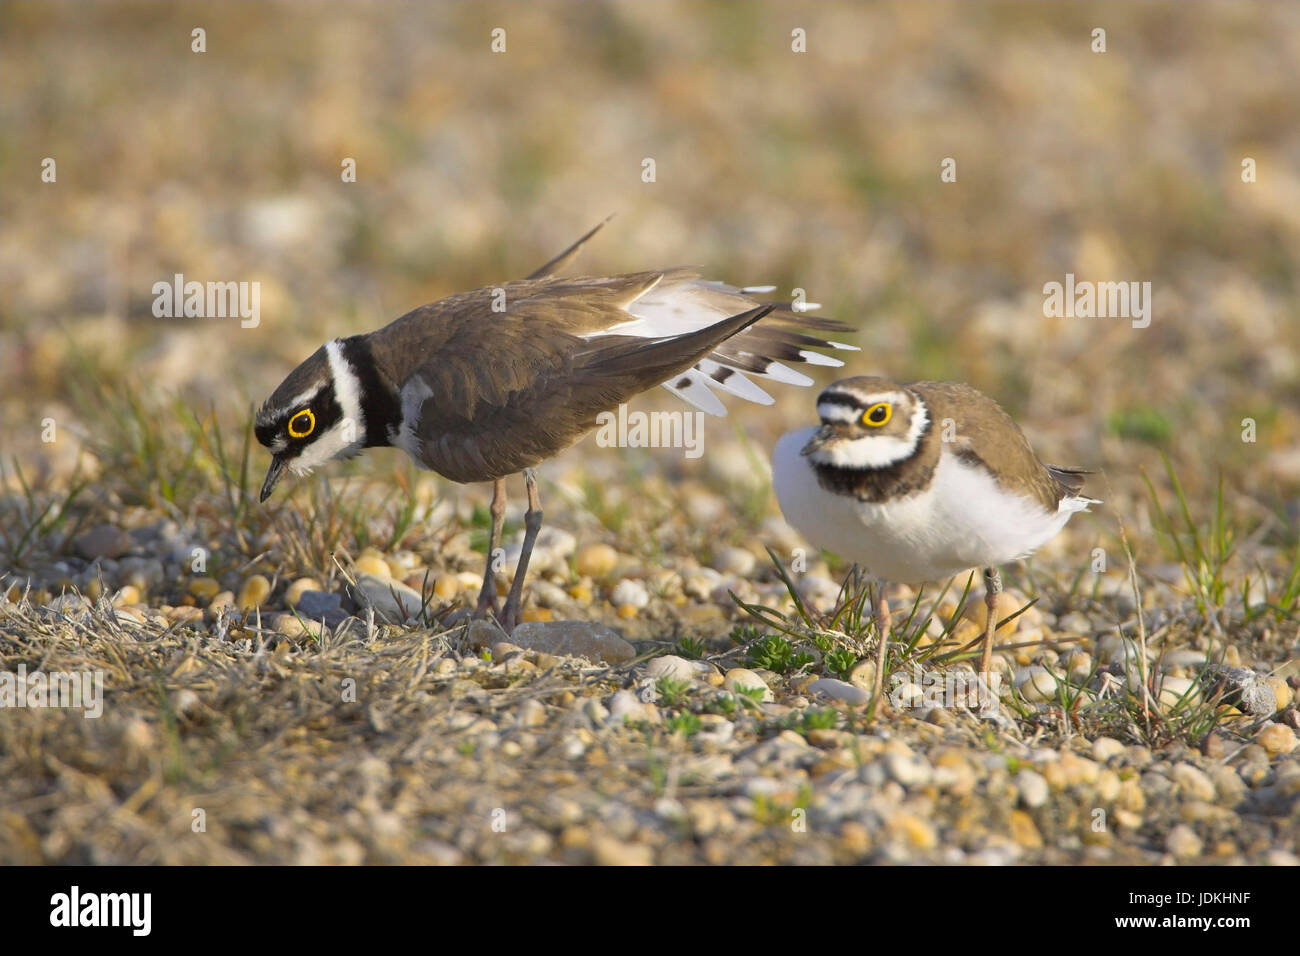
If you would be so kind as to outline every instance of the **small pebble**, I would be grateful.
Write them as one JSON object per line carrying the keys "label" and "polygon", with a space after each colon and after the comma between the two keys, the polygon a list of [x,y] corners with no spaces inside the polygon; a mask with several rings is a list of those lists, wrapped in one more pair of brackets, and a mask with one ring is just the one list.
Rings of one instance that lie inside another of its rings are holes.
{"label": "small pebble", "polygon": [[762,689],[762,701],[769,702],[774,701],[774,695],[768,686],[760,676],[751,670],[744,668],[734,668],[725,673],[723,687],[728,690],[745,689]]}
{"label": "small pebble", "polygon": [[1265,681],[1272,690],[1276,699],[1276,711],[1281,711],[1288,707],[1294,698],[1294,692],[1285,679],[1275,675],[1267,677]]}
{"label": "small pebble", "polygon": [[546,724],[546,710],[544,705],[536,699],[527,699],[519,706],[516,716],[516,726],[520,728],[534,728]]}
{"label": "small pebble", "polygon": [[712,599],[712,594],[722,582],[722,576],[715,570],[711,568],[693,568],[681,573],[681,589],[685,595],[702,601],[708,601]]}
{"label": "small pebble", "polygon": [[306,577],[295,580],[286,590],[284,601],[285,605],[290,608],[297,608],[304,592],[309,591],[321,591],[321,585],[314,579]]}
{"label": "small pebble", "polygon": [[280,614],[275,622],[274,630],[278,633],[295,641],[302,641],[310,639],[318,640],[324,635],[320,622],[301,620],[293,614]]}
{"label": "small pebble", "polygon": [[182,717],[186,717],[198,711],[201,705],[200,697],[193,691],[187,688],[182,688],[173,693],[171,702],[174,713]]}
{"label": "small pebble", "polygon": [[[967,601],[963,609],[963,617],[972,622],[981,634],[986,630],[988,617],[988,610],[982,595],[978,597],[972,595]],[[1004,590],[996,597],[995,614],[996,620],[1001,621],[1024,607],[1026,601],[1009,591]],[[1025,615],[1019,615],[1010,621],[999,626],[996,631],[996,636],[1000,638],[1015,633]]]}
{"label": "small pebble", "polygon": [[911,681],[907,681],[890,690],[887,695],[893,705],[903,709],[914,708],[923,706],[925,702],[925,690],[921,685]]}
{"label": "small pebble", "polygon": [[888,829],[893,836],[900,838],[915,849],[926,850],[934,849],[938,843],[938,835],[933,823],[909,813],[898,813],[890,819]]}
{"label": "small pebble", "polygon": [[674,655],[665,655],[653,659],[646,664],[646,676],[654,678],[667,678],[679,680],[692,680],[701,677],[701,672],[696,663]]}
{"label": "small pebble", "polygon": [[1041,666],[1032,666],[1024,669],[1016,681],[1017,687],[1026,701],[1039,703],[1055,701],[1058,696],[1059,679],[1049,670]]}
{"label": "small pebble", "polygon": [[654,855],[652,847],[641,844],[625,843],[603,835],[591,839],[591,849],[594,862],[600,866],[649,866],[654,864]]}
{"label": "small pebble", "polygon": [[1036,809],[1046,804],[1050,794],[1047,781],[1041,774],[1034,770],[1027,768],[1022,768],[1015,776],[1015,782],[1019,791],[1021,802],[1030,809]]}
{"label": "small pebble", "polygon": [[659,719],[658,709],[655,705],[641,701],[631,690],[620,690],[613,694],[608,703],[608,721],[616,727],[621,726],[627,721],[645,721],[656,723]]}
{"label": "small pebble", "polygon": [[541,607],[551,609],[563,606],[569,603],[568,596],[563,588],[541,577],[535,577],[530,573],[529,587],[534,601]]}
{"label": "small pebble", "polygon": [[876,672],[876,663],[871,660],[861,660],[851,668],[848,682],[857,687],[870,692],[874,687]]}
{"label": "small pebble", "polygon": [[1182,791],[1198,800],[1207,801],[1213,801],[1216,796],[1215,786],[1211,780],[1203,771],[1189,763],[1179,763],[1174,765],[1170,771],[1170,778]]}
{"label": "small pebble", "polygon": [[1217,760],[1224,755],[1224,740],[1223,735],[1216,731],[1210,731],[1201,741],[1200,746],[1201,752],[1208,758]]}
{"label": "small pebble", "polygon": [[143,753],[152,750],[155,746],[155,735],[149,724],[143,719],[139,717],[132,717],[122,731],[122,740],[128,751],[135,753]]}
{"label": "small pebble", "polygon": [[601,543],[592,543],[584,546],[578,550],[575,560],[575,570],[581,576],[589,577],[597,580],[601,580],[609,576],[618,564],[619,556],[617,551],[609,545]]}
{"label": "small pebble", "polygon": [[206,600],[210,599],[222,590],[218,581],[210,577],[198,577],[190,580],[187,587],[187,592],[199,600]]}
{"label": "small pebble", "polygon": [[391,568],[386,560],[376,554],[363,554],[355,560],[355,571],[357,576],[369,575],[382,580],[387,580],[392,578]]}
{"label": "small pebble", "polygon": [[1297,747],[1297,738],[1295,732],[1289,727],[1280,723],[1268,723],[1257,734],[1255,740],[1270,756],[1274,756],[1290,754]]}
{"label": "small pebble", "polygon": [[1069,655],[1066,666],[1070,677],[1075,683],[1081,683],[1088,678],[1093,669],[1093,663],[1092,656],[1085,651],[1077,650]]}
{"label": "small pebble", "polygon": [[228,590],[223,590],[214,596],[208,604],[207,612],[207,616],[214,620],[220,610],[224,608],[233,611],[238,609],[234,593]]}
{"label": "small pebble", "polygon": [[250,610],[261,606],[265,604],[271,592],[271,586],[266,576],[255,574],[246,579],[239,592],[236,605],[242,610]]}
{"label": "small pebble", "polygon": [[1196,705],[1200,699],[1200,689],[1198,684],[1190,678],[1167,676],[1160,681],[1160,691],[1158,697],[1158,704],[1167,711],[1177,709],[1183,711]]}
{"label": "small pebble", "polygon": [[114,607],[139,604],[142,598],[140,591],[137,587],[128,584],[118,590],[113,596],[111,602]]}
{"label": "small pebble", "polygon": [[1040,849],[1043,845],[1043,840],[1040,832],[1032,817],[1023,810],[1012,810],[1009,819],[1009,827],[1010,835],[1017,845],[1027,849]]}
{"label": "small pebble", "polygon": [[204,612],[200,609],[192,606],[163,606],[162,610],[167,619],[174,622],[190,624],[203,621]]}
{"label": "small pebble", "polygon": [[885,768],[890,777],[906,788],[922,787],[929,783],[933,775],[933,771],[928,761],[922,756],[915,754],[890,753],[884,756]]}
{"label": "small pebble", "polygon": [[1178,860],[1189,860],[1200,856],[1203,849],[1203,842],[1192,828],[1185,824],[1178,824],[1171,829],[1166,838],[1166,849]]}
{"label": "small pebble", "polygon": [[737,547],[727,547],[722,549],[716,554],[712,563],[712,567],[722,574],[745,578],[749,577],[753,572],[757,563],[756,557],[748,550]]}
{"label": "small pebble", "polygon": [[830,579],[816,575],[808,574],[799,583],[800,596],[804,602],[819,611],[829,611],[838,601],[840,589],[840,585]]}
{"label": "small pebble", "polygon": [[525,649],[507,641],[498,641],[491,646],[491,655],[494,662],[499,662],[509,655],[514,654],[523,654]]}
{"label": "small pebble", "polygon": [[1125,747],[1121,742],[1109,737],[1098,737],[1093,741],[1092,750],[1094,759],[1103,763],[1113,757],[1124,753]]}
{"label": "small pebble", "polygon": [[638,609],[645,608],[649,602],[649,594],[643,582],[636,580],[626,579],[619,582],[610,594],[610,601],[617,608],[628,606]]}

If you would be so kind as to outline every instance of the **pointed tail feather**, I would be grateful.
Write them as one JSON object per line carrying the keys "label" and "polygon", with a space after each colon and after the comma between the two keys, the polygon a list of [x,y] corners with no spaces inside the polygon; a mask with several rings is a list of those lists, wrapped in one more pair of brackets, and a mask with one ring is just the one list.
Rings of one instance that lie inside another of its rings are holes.
{"label": "pointed tail feather", "polygon": [[612,219],[614,214],[611,214],[566,249],[530,274],[525,278],[532,279],[537,279],[555,275],[568,266],[581,250],[582,247]]}

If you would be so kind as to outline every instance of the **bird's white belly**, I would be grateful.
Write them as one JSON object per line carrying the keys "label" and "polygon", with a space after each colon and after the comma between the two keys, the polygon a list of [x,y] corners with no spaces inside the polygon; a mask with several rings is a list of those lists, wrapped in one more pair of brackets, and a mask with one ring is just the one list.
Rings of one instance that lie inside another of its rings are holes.
{"label": "bird's white belly", "polygon": [[929,488],[896,501],[869,503],[822,489],[810,461],[799,452],[817,429],[810,427],[783,435],[773,453],[773,484],[785,519],[817,546],[857,563],[881,579],[905,583],[917,583],[941,579],[975,567],[997,566],[1027,555],[1059,532],[1074,511],[1085,509],[1087,499],[1069,499],[1053,514],[1037,503],[1008,493],[984,470],[944,453]]}

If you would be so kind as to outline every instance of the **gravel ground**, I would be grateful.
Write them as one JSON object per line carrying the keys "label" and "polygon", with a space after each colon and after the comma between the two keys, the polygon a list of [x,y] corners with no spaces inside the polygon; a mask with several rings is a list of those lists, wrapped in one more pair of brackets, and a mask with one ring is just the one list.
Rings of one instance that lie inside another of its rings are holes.
{"label": "gravel ground", "polygon": [[[704,564],[686,556],[650,562],[620,546],[619,535],[566,532],[563,508],[542,537],[524,625],[509,639],[490,623],[467,621],[457,596],[475,594],[482,555],[473,549],[475,497],[466,495],[459,515],[442,501],[420,523],[443,527],[435,549],[340,555],[333,575],[290,579],[259,572],[292,562],[268,531],[254,566],[198,575],[185,570],[198,540],[225,550],[230,543],[166,519],[86,527],[24,596],[15,584],[0,609],[0,668],[9,669],[100,673],[104,715],[89,720],[76,710],[10,710],[0,722],[0,858],[8,862],[119,862],[1078,863],[1203,862],[1293,864],[1300,860],[1300,755],[1297,751],[1295,632],[1244,624],[1242,611],[1225,608],[1217,619],[1252,641],[1220,642],[1175,588],[1152,581],[1143,593],[1154,703],[1146,715],[1126,688],[1141,686],[1132,631],[1136,605],[1118,573],[1107,593],[1070,597],[1045,583],[1038,602],[998,633],[1006,697],[983,711],[964,697],[922,697],[934,678],[964,673],[968,664],[919,661],[896,631],[889,701],[870,707],[875,636],[848,626],[833,642],[849,656],[838,660],[810,639],[789,644],[804,660],[761,655],[763,629],[737,608],[729,593],[790,613],[793,605],[767,557],[738,546],[719,547]],[[950,627],[951,597],[919,638],[920,650],[959,646],[980,630],[980,599]],[[819,560],[795,578],[805,600],[830,610],[839,595],[833,572]],[[1264,685],[1265,705],[1239,694],[1227,705],[1214,667],[1250,669]],[[761,536],[774,551],[800,544],[778,517],[764,519]],[[723,499],[699,488],[688,511],[726,515]],[[699,531],[684,520],[659,532],[662,546]],[[1020,606],[1029,577],[1012,575],[1007,607]],[[890,591],[896,619],[912,607],[911,591]],[[1076,689],[1073,701],[1058,696],[1057,679]],[[1200,723],[1185,704],[1206,698]]]}

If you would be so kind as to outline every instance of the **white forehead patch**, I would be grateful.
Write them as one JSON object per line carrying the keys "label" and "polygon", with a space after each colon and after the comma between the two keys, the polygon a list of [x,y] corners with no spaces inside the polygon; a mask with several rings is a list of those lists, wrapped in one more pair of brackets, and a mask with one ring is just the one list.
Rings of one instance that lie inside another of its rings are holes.
{"label": "white forehead patch", "polygon": [[843,395],[850,398],[859,405],[853,406],[837,402],[827,401],[820,402],[817,407],[818,414],[822,421],[830,423],[855,423],[866,409],[881,402],[887,402],[893,405],[904,404],[909,397],[898,391],[885,392],[866,395],[845,390],[838,390],[831,395]]}
{"label": "white forehead patch", "polygon": [[310,404],[319,394],[325,387],[327,383],[320,382],[291,399],[289,403],[288,410],[293,411],[304,407]]}

